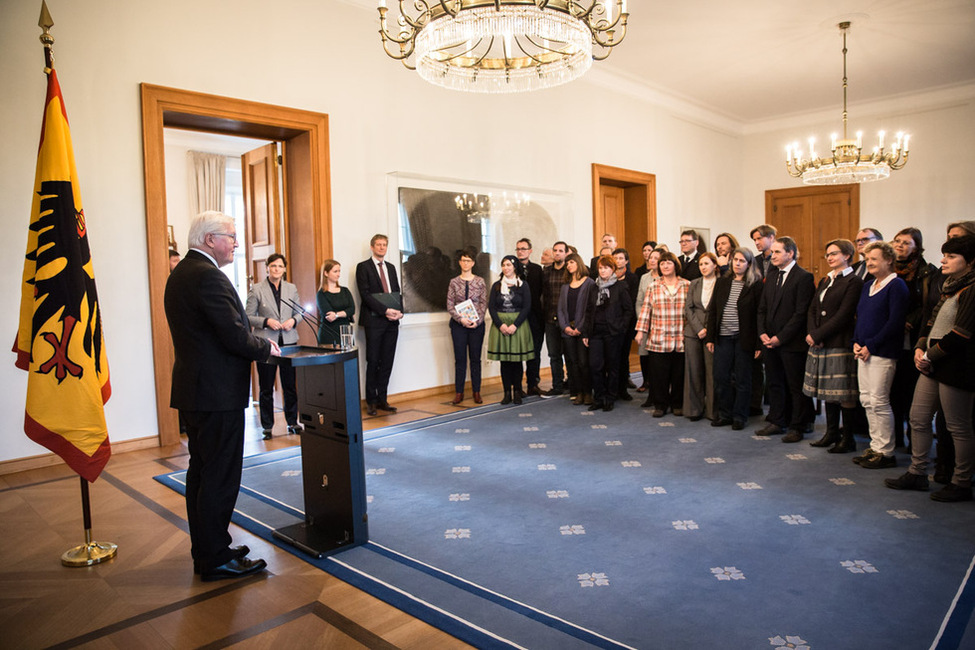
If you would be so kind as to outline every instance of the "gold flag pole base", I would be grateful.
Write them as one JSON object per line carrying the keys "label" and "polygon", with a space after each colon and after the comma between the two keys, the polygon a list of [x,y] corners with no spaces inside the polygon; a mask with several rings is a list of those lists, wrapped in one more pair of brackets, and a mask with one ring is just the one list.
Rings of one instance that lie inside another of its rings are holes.
{"label": "gold flag pole base", "polygon": [[91,566],[114,558],[117,554],[117,545],[110,542],[92,542],[90,504],[88,481],[82,477],[80,479],[85,537],[85,544],[70,549],[61,556],[61,561],[64,566],[71,567],[78,567]]}
{"label": "gold flag pole base", "polygon": [[76,567],[91,566],[116,557],[117,553],[117,545],[110,542],[91,542],[72,548],[65,552],[61,557],[61,562],[64,566],[71,567]]}

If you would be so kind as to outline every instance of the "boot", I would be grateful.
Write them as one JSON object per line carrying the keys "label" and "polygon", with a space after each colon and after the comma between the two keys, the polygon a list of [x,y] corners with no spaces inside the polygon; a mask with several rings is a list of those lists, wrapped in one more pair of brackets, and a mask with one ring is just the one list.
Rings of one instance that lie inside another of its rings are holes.
{"label": "boot", "polygon": [[583,404],[588,406],[593,404],[593,397],[591,391],[588,391],[584,393]]}
{"label": "boot", "polygon": [[452,405],[456,405],[460,404],[463,400],[463,393],[459,392],[457,393],[456,393],[454,398],[451,402]]}
{"label": "boot", "polygon": [[826,430],[823,436],[818,440],[809,444],[813,447],[828,447],[840,441],[840,414],[841,408],[839,403],[833,402],[826,402]]}
{"label": "boot", "polygon": [[512,400],[512,392],[509,386],[504,388],[503,398],[500,403],[503,405],[511,404]]}
{"label": "boot", "polygon": [[851,428],[844,427],[841,432],[841,439],[828,449],[828,453],[846,453],[855,452],[857,448],[855,439]]}
{"label": "boot", "polygon": [[519,405],[523,404],[523,394],[520,388],[516,388],[513,392],[513,400],[514,404]]}

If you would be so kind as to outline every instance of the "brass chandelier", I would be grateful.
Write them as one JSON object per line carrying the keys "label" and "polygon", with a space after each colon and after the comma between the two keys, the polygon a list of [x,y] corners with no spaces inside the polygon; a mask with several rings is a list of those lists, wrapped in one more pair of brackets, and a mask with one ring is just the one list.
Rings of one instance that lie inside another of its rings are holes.
{"label": "brass chandelier", "polygon": [[[902,169],[907,164],[910,136],[899,131],[889,149],[885,149],[885,131],[878,132],[879,141],[872,151],[864,154],[862,150],[862,132],[858,131],[855,139],[847,138],[847,35],[851,22],[841,22],[838,26],[843,36],[843,139],[838,139],[835,133],[831,135],[831,157],[824,158],[818,157],[815,151],[815,138],[809,138],[809,151],[804,153],[797,141],[786,148],[786,159],[787,169],[791,176],[802,179],[804,184],[824,185],[868,182],[888,178],[890,171]],[[808,153],[808,158],[803,157]]]}
{"label": "brass chandelier", "polygon": [[446,88],[483,93],[514,93],[552,87],[577,79],[590,68],[593,60],[604,60],[625,37],[628,14],[625,0],[395,0],[398,13],[391,26],[387,18],[386,0],[379,0],[380,33],[384,49],[390,57],[398,60],[429,82]]}

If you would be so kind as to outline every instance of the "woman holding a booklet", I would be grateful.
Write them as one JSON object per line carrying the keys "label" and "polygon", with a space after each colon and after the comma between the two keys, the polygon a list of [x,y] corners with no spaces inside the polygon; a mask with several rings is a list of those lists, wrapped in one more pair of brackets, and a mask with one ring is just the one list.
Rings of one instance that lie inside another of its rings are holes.
{"label": "woman holding a booklet", "polygon": [[469,248],[458,252],[457,260],[461,271],[459,275],[451,279],[447,293],[447,308],[451,318],[449,322],[455,357],[455,396],[451,403],[457,405],[463,400],[468,358],[470,362],[470,372],[474,403],[483,403],[480,393],[481,385],[481,353],[485,332],[484,317],[487,306],[487,290],[485,281],[472,273],[475,262],[476,253]]}

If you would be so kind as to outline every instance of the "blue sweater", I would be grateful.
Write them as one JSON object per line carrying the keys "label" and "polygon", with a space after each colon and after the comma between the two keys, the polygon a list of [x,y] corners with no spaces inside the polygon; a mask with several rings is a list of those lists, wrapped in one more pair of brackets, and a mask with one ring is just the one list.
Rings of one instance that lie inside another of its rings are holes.
{"label": "blue sweater", "polygon": [[872,279],[864,285],[857,308],[856,321],[853,342],[867,347],[871,355],[885,358],[898,359],[903,349],[907,311],[909,300],[909,290],[905,282],[897,276],[875,295],[870,297],[870,289],[876,281]]}

